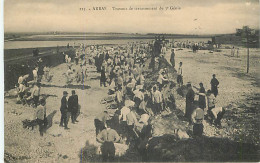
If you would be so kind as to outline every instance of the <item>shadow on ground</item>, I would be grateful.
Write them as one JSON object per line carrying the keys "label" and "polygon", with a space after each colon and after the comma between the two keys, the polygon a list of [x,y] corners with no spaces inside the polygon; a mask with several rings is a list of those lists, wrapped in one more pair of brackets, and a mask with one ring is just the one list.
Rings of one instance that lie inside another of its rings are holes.
{"label": "shadow on ground", "polygon": [[63,88],[78,89],[82,89],[82,90],[86,89],[90,89],[91,87],[88,85],[71,85],[71,84],[63,86],[60,86],[48,84],[42,84],[42,87],[52,87]]}
{"label": "shadow on ground", "polygon": [[47,119],[48,124],[45,130],[47,131],[50,127],[52,127],[53,122],[53,118],[57,111],[56,110],[51,113],[46,117]]}

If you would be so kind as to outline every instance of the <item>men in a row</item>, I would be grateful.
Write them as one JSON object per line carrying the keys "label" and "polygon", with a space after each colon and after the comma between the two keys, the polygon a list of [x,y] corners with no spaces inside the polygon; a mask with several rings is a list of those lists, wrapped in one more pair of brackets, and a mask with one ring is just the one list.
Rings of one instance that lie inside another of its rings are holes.
{"label": "men in a row", "polygon": [[63,92],[63,96],[61,100],[61,105],[60,109],[61,113],[61,117],[60,126],[65,128],[66,130],[69,129],[68,126],[68,122],[70,117],[69,115],[71,114],[72,123],[79,122],[75,119],[77,118],[78,111],[79,113],[78,97],[75,92],[75,90],[72,90],[72,94],[67,101],[68,92],[66,91]]}

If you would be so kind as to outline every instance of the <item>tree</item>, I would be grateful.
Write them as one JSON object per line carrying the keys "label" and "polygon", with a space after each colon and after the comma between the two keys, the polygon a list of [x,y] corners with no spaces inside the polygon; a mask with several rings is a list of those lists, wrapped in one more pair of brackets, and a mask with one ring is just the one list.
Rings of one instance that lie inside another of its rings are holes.
{"label": "tree", "polygon": [[236,29],[236,35],[241,37],[241,41],[246,44],[247,50],[247,73],[249,73],[249,45],[257,42],[257,38],[255,30],[250,28],[247,26],[243,26],[243,28],[241,29]]}

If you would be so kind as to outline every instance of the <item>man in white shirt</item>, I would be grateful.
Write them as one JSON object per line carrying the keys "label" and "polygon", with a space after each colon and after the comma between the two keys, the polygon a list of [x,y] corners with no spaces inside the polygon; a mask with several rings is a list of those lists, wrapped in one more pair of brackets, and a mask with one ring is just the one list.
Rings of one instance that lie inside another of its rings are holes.
{"label": "man in white shirt", "polygon": [[127,134],[128,129],[127,126],[128,128],[127,124],[127,120],[126,116],[129,112],[130,114],[130,110],[128,106],[125,106],[120,110],[121,112],[119,116],[119,119],[120,127],[122,131],[122,138],[126,139],[128,135]]}
{"label": "man in white shirt", "polygon": [[40,104],[36,109],[35,117],[37,122],[39,126],[40,137],[41,136],[43,136],[44,129],[45,125],[44,123],[46,116],[46,108],[45,103],[46,105],[45,99],[41,99],[40,102]]}
{"label": "man in white shirt", "polygon": [[154,114],[159,113],[162,111],[162,96],[160,91],[158,91],[156,87],[153,87],[152,98],[154,111],[156,113]]}
{"label": "man in white shirt", "polygon": [[193,135],[196,136],[202,136],[203,132],[203,127],[204,113],[203,109],[199,108],[196,108],[193,112],[191,116],[191,117],[193,124]]}
{"label": "man in white shirt", "polygon": [[136,114],[134,110],[133,111],[133,107],[130,107],[130,111],[126,116],[126,120],[128,132],[127,135],[128,133],[128,142],[131,142],[131,140],[135,139],[136,136],[135,127],[138,123],[136,116]]}
{"label": "man in white shirt", "polygon": [[178,74],[177,79],[178,86],[181,87],[183,85],[183,81],[182,68],[182,61],[181,63],[180,61],[179,66],[177,73]]}
{"label": "man in white shirt", "polygon": [[165,55],[166,53],[166,48],[164,44],[163,47],[161,49],[161,54]]}
{"label": "man in white shirt", "polygon": [[[223,117],[225,113],[225,108],[223,107],[216,107],[212,109],[209,114],[211,116],[212,120],[217,127],[221,127],[221,120]],[[228,107],[230,107],[229,105]]]}
{"label": "man in white shirt", "polygon": [[18,84],[21,84],[23,81],[23,76],[20,76],[18,79]]}
{"label": "man in white shirt", "polygon": [[135,89],[137,90],[133,91],[134,95],[134,100],[136,107],[139,107],[140,103],[144,100],[144,95],[143,91],[144,93],[143,89],[139,90],[140,89]]}
{"label": "man in white shirt", "polygon": [[160,92],[163,87],[165,83],[169,81],[164,75],[165,75],[165,73],[163,70],[159,75],[157,81],[159,84],[159,91],[160,89]]}
{"label": "man in white shirt", "polygon": [[25,104],[24,97],[26,89],[26,87],[22,82],[20,85],[19,83],[18,91],[19,89],[18,93],[19,101],[22,101],[23,104]]}
{"label": "man in white shirt", "polygon": [[40,90],[40,83],[36,83],[33,88],[32,93],[31,91],[31,96],[33,100],[34,104],[34,107],[37,107],[39,102]]}
{"label": "man in white shirt", "polygon": [[116,95],[116,101],[119,109],[121,109],[123,101],[122,87],[120,86],[121,87],[117,88]]}
{"label": "man in white shirt", "polygon": [[37,82],[38,78],[38,67],[36,67],[32,72],[33,74],[34,82]]}

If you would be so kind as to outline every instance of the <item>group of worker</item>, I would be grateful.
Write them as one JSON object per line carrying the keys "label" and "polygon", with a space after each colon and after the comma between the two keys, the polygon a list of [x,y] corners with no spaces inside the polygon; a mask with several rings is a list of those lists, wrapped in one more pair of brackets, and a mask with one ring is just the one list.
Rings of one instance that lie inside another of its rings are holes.
{"label": "group of worker", "polygon": [[[129,43],[125,45],[109,48],[97,45],[91,46],[81,46],[73,58],[65,54],[65,59],[68,69],[66,74],[67,78],[67,84],[70,84],[75,78],[77,82],[83,83],[87,76],[87,63],[91,65],[93,61],[97,70],[100,74],[100,87],[111,86],[111,95],[109,96],[115,100],[117,112],[111,116],[108,110],[104,110],[94,119],[94,123],[96,130],[96,137],[98,142],[102,143],[101,149],[103,161],[113,161],[115,156],[115,142],[123,142],[138,149],[143,161],[147,161],[147,146],[149,141],[152,137],[152,129],[151,120],[156,116],[160,116],[163,111],[171,112],[171,110],[176,109],[174,94],[175,83],[171,81],[168,75],[168,68],[160,66],[158,66],[158,76],[156,82],[150,85],[146,83],[147,75],[145,64],[149,57],[159,58],[163,58],[169,48],[171,51],[170,63],[175,70],[175,53],[173,48],[168,44],[164,44],[161,40],[157,40],[154,44],[150,43]],[[218,126],[221,125],[220,121],[225,112],[225,108],[215,108],[215,98],[218,94],[218,87],[219,83],[214,73],[211,83],[211,89],[206,92],[202,82],[200,85],[199,92],[195,93],[192,88],[191,82],[187,84],[186,104],[185,115],[189,122],[193,124],[193,135],[200,136],[203,134],[203,120],[206,119]],[[61,115],[60,126],[67,130],[70,116],[72,123],[76,123],[80,108],[75,90],[72,90],[70,97],[68,99],[68,92],[64,90],[60,108]],[[44,131],[46,116],[45,98],[39,99],[40,93],[40,83],[36,82],[32,92],[32,96],[36,110],[36,118],[39,125],[41,137]],[[177,70],[177,81],[178,87],[183,87],[182,61]],[[23,86],[26,76],[21,76],[18,81],[20,90],[24,90]],[[49,74],[49,67],[44,67],[44,75],[47,80]],[[198,105],[194,101],[195,94],[199,95]],[[36,68],[33,74],[36,81],[38,77]],[[23,91],[19,91],[19,96],[23,96]],[[81,60],[80,66],[78,67],[81,56],[85,56]],[[114,122],[118,124],[119,128],[114,125]],[[77,70],[72,70],[75,65]],[[107,122],[117,119],[112,123]],[[155,54],[155,50],[160,55]],[[75,60],[75,64],[71,63]],[[157,48],[154,48],[155,44]]]}

